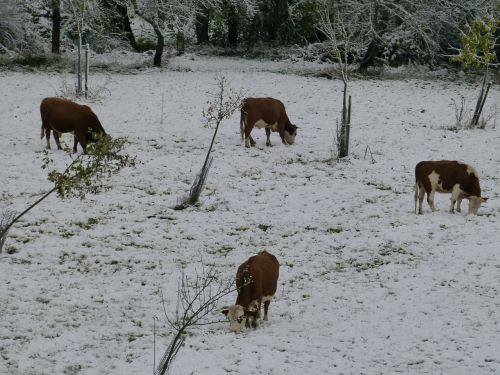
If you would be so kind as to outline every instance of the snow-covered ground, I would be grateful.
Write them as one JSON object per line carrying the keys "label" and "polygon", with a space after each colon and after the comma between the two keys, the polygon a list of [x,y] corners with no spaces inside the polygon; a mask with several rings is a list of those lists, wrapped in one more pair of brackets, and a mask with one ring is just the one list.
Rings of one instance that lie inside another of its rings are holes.
{"label": "snow-covered ground", "polygon": [[[91,85],[106,85],[112,94],[99,103],[90,104],[110,134],[129,137],[128,153],[137,155],[142,164],[112,177],[110,190],[82,201],[51,196],[12,228],[0,259],[0,374],[149,374],[153,367],[153,317],[158,316],[157,359],[169,343],[161,300],[164,293],[167,313],[174,313],[178,280],[182,265],[191,274],[204,263],[216,266],[223,276],[233,277],[239,264],[263,248],[276,255],[281,263],[278,292],[270,307],[270,320],[257,329],[235,336],[223,323],[192,329],[170,370],[172,374],[435,374],[477,374],[500,373],[500,139],[499,128],[453,132],[454,110],[451,99],[465,94],[471,107],[476,97],[476,87],[455,82],[357,80],[350,83],[353,105],[350,158],[335,164],[329,161],[342,98],[340,81],[290,75],[278,67],[275,72],[260,72],[254,63],[228,59],[177,59],[169,71],[150,70],[133,75],[92,75]],[[0,206],[20,211],[51,187],[41,167],[45,141],[40,139],[39,103],[43,97],[57,95],[64,80],[71,82],[72,76],[2,72],[0,76]],[[282,146],[276,133],[271,134],[274,147],[265,147],[265,131],[255,129],[256,148],[245,149],[240,142],[238,114],[222,124],[214,151],[214,161],[200,207],[177,212],[170,208],[187,192],[204,159],[213,130],[201,127],[201,114],[218,70],[224,71],[234,89],[245,89],[249,96],[272,96],[284,100],[290,119],[300,127],[295,146]],[[432,213],[424,201],[424,215],[416,216],[413,211],[414,166],[419,160],[460,159],[474,165],[480,173],[483,195],[490,197],[478,216],[448,213],[449,195],[436,195],[437,212]],[[69,159],[52,141],[51,157],[62,167]],[[485,110],[488,114],[500,100],[500,91],[493,86]],[[222,300],[221,305],[234,303],[234,293]],[[70,145],[70,135],[62,137]]]}

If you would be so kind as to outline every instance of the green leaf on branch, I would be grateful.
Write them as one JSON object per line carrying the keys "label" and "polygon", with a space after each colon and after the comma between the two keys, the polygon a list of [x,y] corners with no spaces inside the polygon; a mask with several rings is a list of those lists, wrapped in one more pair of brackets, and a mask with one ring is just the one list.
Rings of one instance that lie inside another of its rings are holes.
{"label": "green leaf on branch", "polygon": [[477,67],[481,67],[486,66],[497,60],[497,57],[494,49],[496,42],[495,34],[500,23],[500,21],[492,17],[487,17],[483,19],[474,19],[471,25],[467,24],[465,32],[462,32],[460,37],[463,48],[459,50],[459,54],[451,57],[451,62],[462,62],[465,66],[474,65]]}
{"label": "green leaf on branch", "polygon": [[[98,141],[87,146],[87,153],[78,155],[66,169],[64,172],[54,171],[49,172],[47,179],[53,183],[59,197],[64,198],[76,197],[82,200],[88,194],[95,194],[108,189],[107,180],[125,167],[133,167],[136,163],[136,158],[124,153],[124,147],[129,142],[124,138],[112,138],[109,136],[102,136],[98,134],[93,135]],[[47,168],[52,161],[49,157],[45,157],[43,168]]]}

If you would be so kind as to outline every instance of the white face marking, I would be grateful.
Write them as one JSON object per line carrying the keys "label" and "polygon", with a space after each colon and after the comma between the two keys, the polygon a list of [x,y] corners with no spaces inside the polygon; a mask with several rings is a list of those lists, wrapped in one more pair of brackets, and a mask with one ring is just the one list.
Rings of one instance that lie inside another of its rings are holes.
{"label": "white face marking", "polygon": [[285,130],[284,135],[285,141],[290,145],[294,143],[296,135],[296,131],[292,136],[288,131]]}
{"label": "white face marking", "polygon": [[259,306],[258,302],[257,300],[253,300],[249,305],[248,310],[249,311],[253,312],[258,310]]}
{"label": "white face marking", "polygon": [[240,305],[233,305],[228,307],[228,311],[227,318],[229,319],[230,325],[230,330],[236,333],[240,333],[243,328],[245,327],[246,321],[244,312],[244,308]]}
{"label": "white face marking", "polygon": [[471,214],[477,214],[478,210],[480,207],[483,200],[481,197],[474,196],[470,196],[469,199],[469,208],[468,213]]}

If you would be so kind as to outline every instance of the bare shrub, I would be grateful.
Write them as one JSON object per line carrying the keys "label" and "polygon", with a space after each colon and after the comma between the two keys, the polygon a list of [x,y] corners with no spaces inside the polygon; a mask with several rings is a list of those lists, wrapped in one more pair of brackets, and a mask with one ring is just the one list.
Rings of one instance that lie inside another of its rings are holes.
{"label": "bare shrub", "polygon": [[473,121],[473,110],[469,106],[466,98],[461,94],[459,101],[452,99],[453,104],[455,113],[455,124],[449,129],[457,131],[460,130],[480,129],[484,129],[488,127],[495,128],[496,126],[496,121],[499,112],[497,104],[487,112],[483,112],[481,116],[477,121]]}
{"label": "bare shrub", "polygon": [[236,290],[233,279],[228,280],[224,280],[214,266],[208,267],[202,264],[202,269],[200,273],[195,270],[194,276],[190,278],[182,268],[178,286],[176,309],[173,316],[167,312],[164,299],[162,294],[162,303],[165,317],[173,337],[168,347],[155,370],[154,375],[162,375],[166,374],[173,360],[185,341],[187,330],[190,328],[223,322],[219,320],[215,321],[211,321],[206,318],[217,308],[217,304],[220,299]]}
{"label": "bare shrub", "polygon": [[455,113],[455,120],[454,129],[459,130],[464,129],[469,127],[471,123],[471,117],[470,112],[467,108],[466,98],[462,95],[460,95],[460,104],[458,104],[456,100],[452,99],[454,107]]}
{"label": "bare shrub", "polygon": [[[111,96],[111,91],[107,88],[112,78],[108,76],[106,80],[103,84],[99,85],[95,85],[91,88],[88,88],[86,100],[90,102],[97,103],[102,103],[106,97]],[[64,98],[75,101],[84,97],[85,97],[85,93],[82,91],[79,92],[77,86],[69,83],[65,80],[63,80],[59,88],[58,92],[58,96]]]}
{"label": "bare shrub", "polygon": [[0,215],[0,255],[2,252],[5,241],[7,237],[8,231],[16,215],[16,212],[8,209],[5,209]]}

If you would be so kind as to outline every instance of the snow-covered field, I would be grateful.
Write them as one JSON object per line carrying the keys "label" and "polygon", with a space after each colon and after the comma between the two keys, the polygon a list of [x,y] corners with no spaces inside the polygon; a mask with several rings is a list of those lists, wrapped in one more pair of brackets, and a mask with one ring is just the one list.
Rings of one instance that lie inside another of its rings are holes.
{"label": "snow-covered field", "polygon": [[[176,290],[181,267],[192,273],[203,263],[216,266],[223,276],[233,277],[239,264],[263,248],[276,255],[281,264],[278,292],[270,307],[270,321],[240,335],[229,333],[227,324],[217,323],[192,330],[170,369],[172,374],[475,374],[500,373],[500,128],[454,132],[446,129],[454,124],[454,110],[451,100],[463,93],[473,105],[477,87],[455,82],[354,80],[351,84],[353,107],[350,158],[338,163],[330,163],[334,131],[341,105],[341,82],[258,70],[257,65],[229,59],[178,59],[171,71],[150,70],[133,75],[93,75],[91,84],[106,84],[112,95],[92,105],[109,134],[130,137],[129,153],[137,155],[142,164],[111,179],[111,190],[81,201],[49,197],[11,229],[0,262],[0,374],[151,374],[153,366],[153,317],[158,316],[157,359],[169,343],[160,292],[165,295],[167,313],[175,312]],[[39,103],[43,97],[57,95],[64,79],[71,83],[72,76],[2,72],[0,76],[0,206],[20,211],[51,187],[41,167],[45,141],[40,139]],[[177,212],[170,208],[187,192],[204,158],[213,130],[201,127],[201,112],[214,85],[214,71],[223,70],[236,90],[244,88],[249,96],[272,96],[284,100],[290,119],[300,127],[295,146],[283,146],[276,133],[271,134],[274,147],[265,147],[265,131],[254,130],[257,147],[245,150],[239,138],[239,114],[222,124],[214,151],[214,161],[200,207]],[[432,213],[424,201],[424,215],[416,216],[413,211],[414,166],[419,160],[460,159],[474,165],[481,175],[482,193],[490,199],[477,216],[449,213],[449,195],[436,195],[437,212]],[[51,157],[62,167],[69,159],[52,141]],[[492,87],[485,110],[488,114],[500,99],[500,91]],[[222,300],[221,305],[234,303],[234,293]],[[62,137],[70,145],[70,135]]]}

